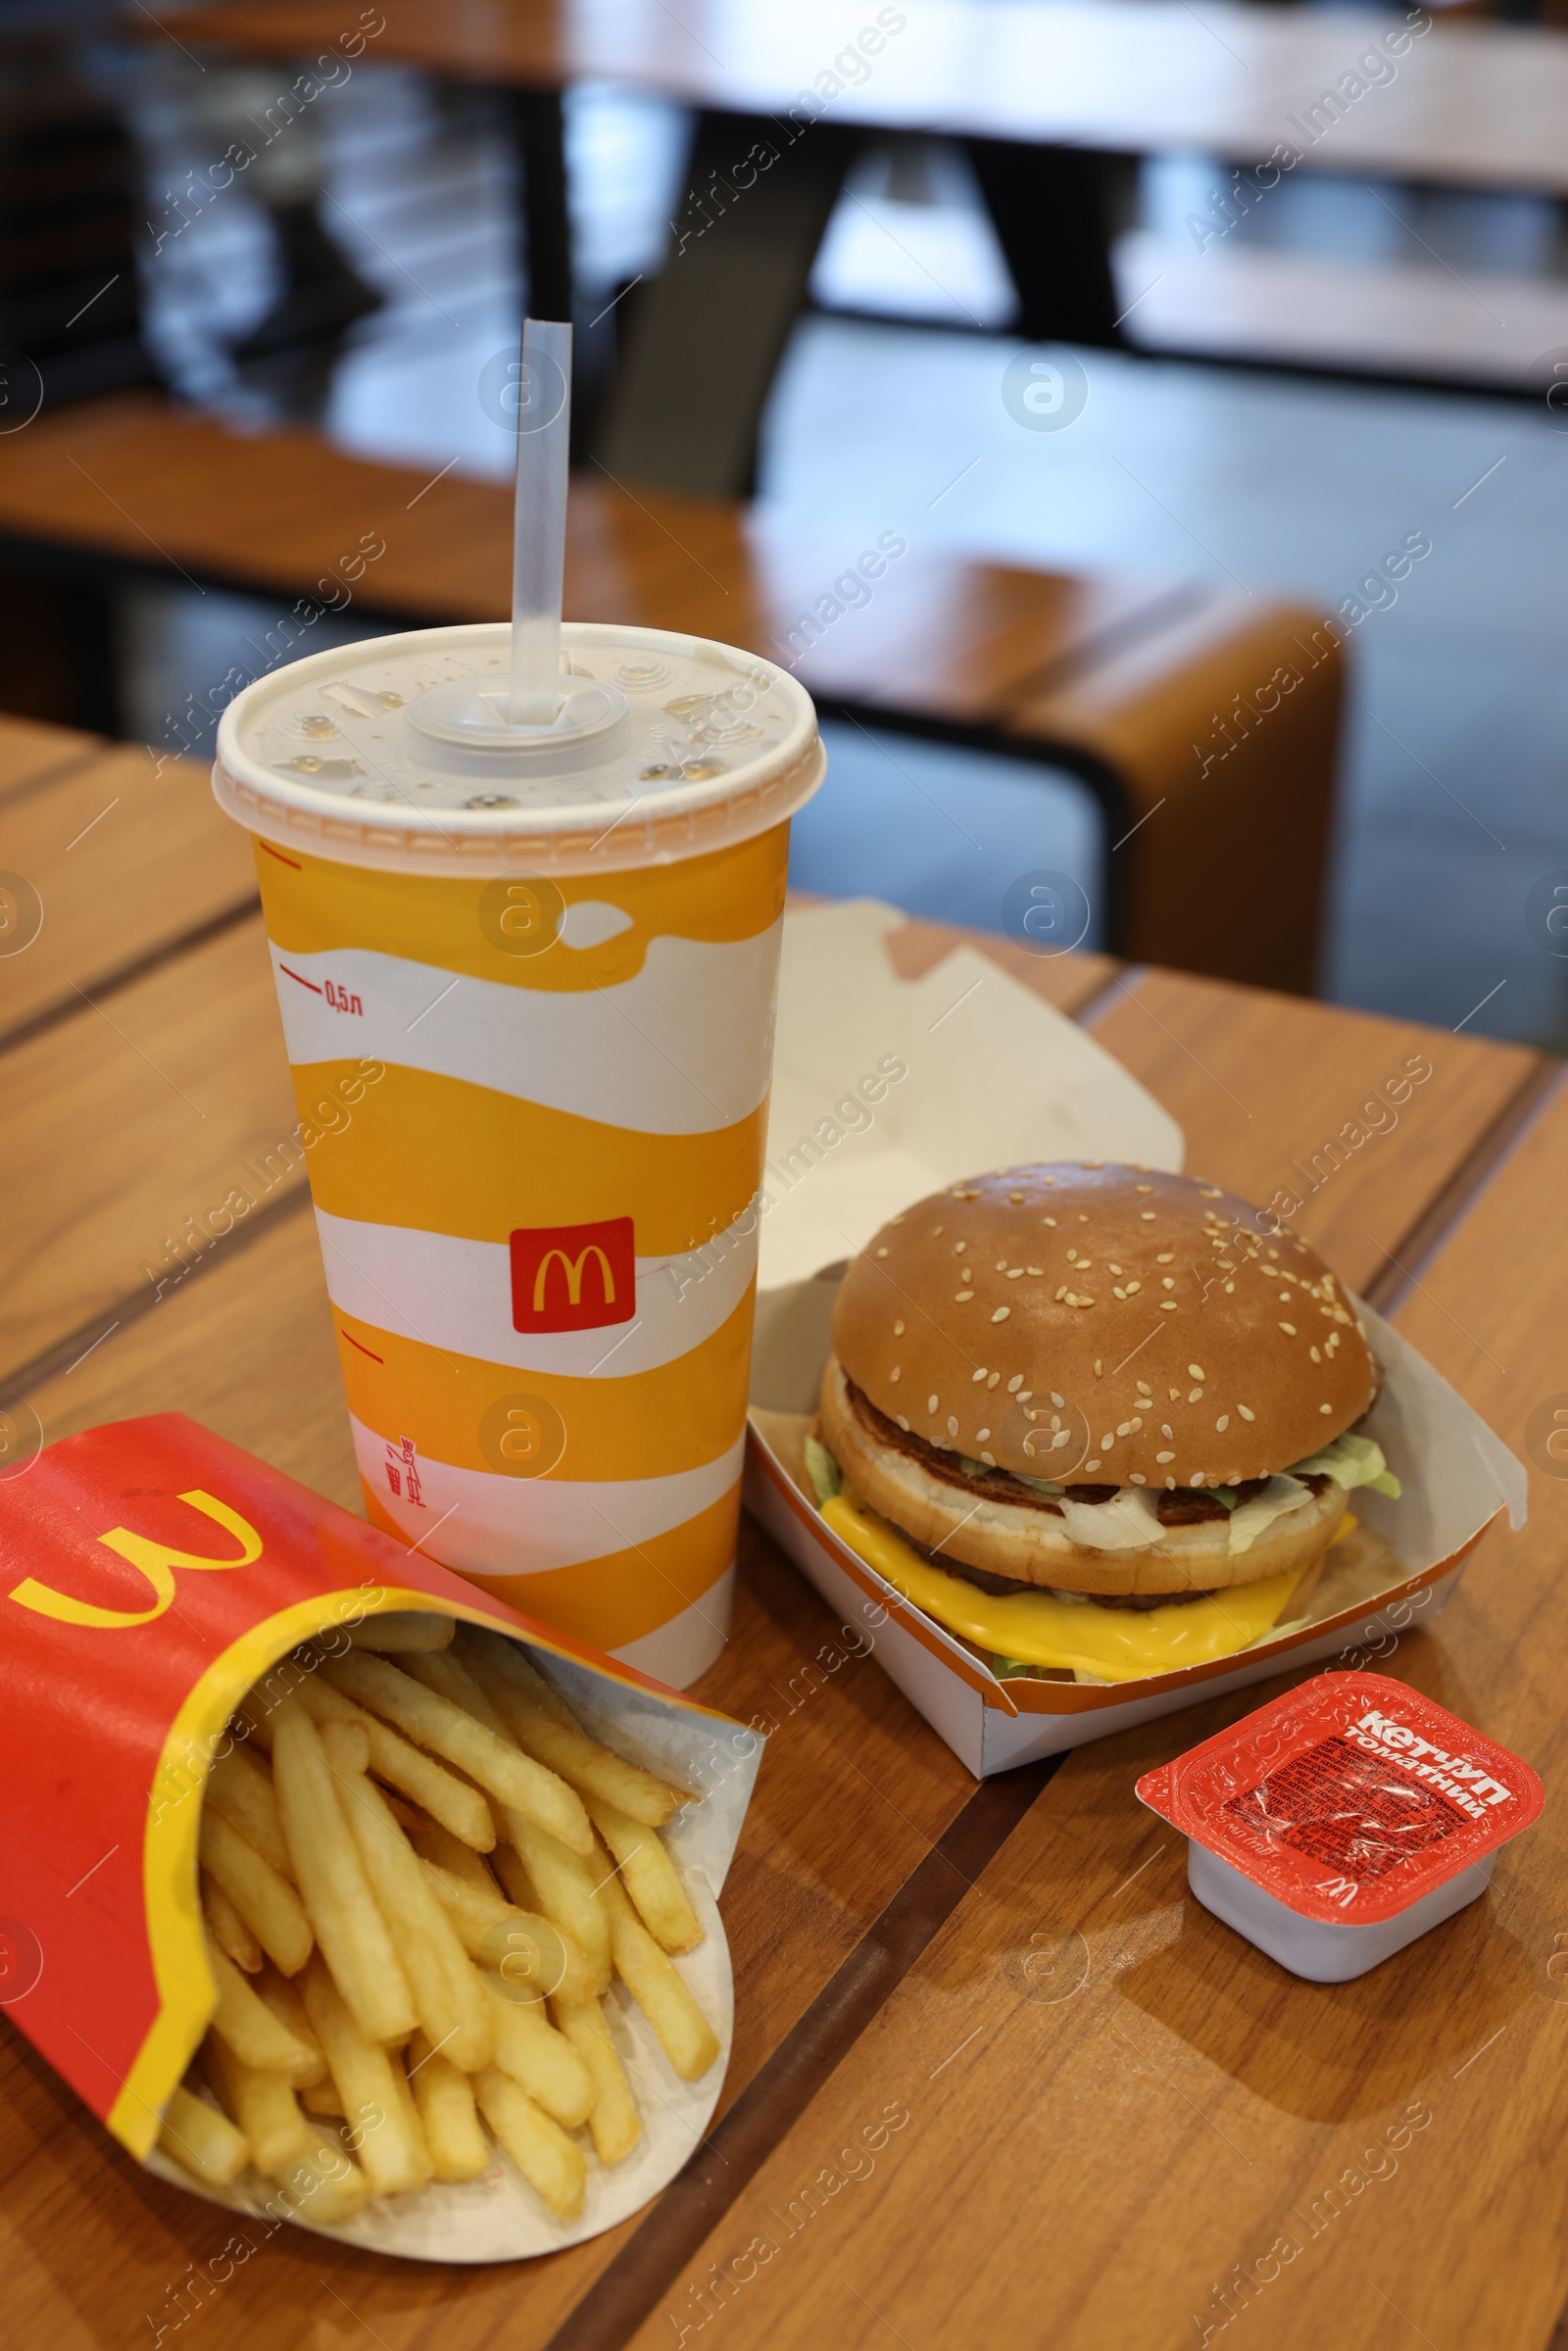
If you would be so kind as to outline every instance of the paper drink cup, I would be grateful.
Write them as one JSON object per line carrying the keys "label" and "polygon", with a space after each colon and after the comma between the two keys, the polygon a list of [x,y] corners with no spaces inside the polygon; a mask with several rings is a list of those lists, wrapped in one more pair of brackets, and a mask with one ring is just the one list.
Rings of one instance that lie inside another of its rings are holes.
{"label": "paper drink cup", "polygon": [[252,685],[223,714],[214,782],[220,805],[251,830],[301,1126],[285,1152],[307,1154],[364,1492],[371,1520],[527,1612],[680,1688],[710,1665],[727,1636],[742,1469],[759,1215],[790,816],[816,788],[825,765],[810,699],[785,671],[728,647],[645,629],[566,624],[561,718],[524,749],[505,716],[510,632],[503,624],[427,631],[320,654]]}

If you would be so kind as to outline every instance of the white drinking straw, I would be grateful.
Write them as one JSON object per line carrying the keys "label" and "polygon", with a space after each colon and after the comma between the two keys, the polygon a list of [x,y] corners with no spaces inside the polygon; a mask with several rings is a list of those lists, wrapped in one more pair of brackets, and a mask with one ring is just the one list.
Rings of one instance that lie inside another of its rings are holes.
{"label": "white drinking straw", "polygon": [[526,318],[522,330],[515,492],[510,716],[515,724],[553,724],[560,705],[561,627],[568,465],[572,328],[570,324]]}

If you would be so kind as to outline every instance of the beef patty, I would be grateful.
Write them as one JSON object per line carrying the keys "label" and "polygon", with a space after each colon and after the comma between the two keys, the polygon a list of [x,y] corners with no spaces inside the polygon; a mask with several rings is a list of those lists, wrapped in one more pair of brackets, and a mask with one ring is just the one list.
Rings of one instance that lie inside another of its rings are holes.
{"label": "beef patty", "polygon": [[[846,1390],[852,1408],[872,1440],[916,1461],[927,1475],[971,1494],[1062,1517],[1057,1501],[1006,1471],[983,1466],[978,1474],[967,1474],[959,1465],[959,1456],[940,1449],[891,1420],[846,1376]],[[1157,1518],[1162,1525],[1181,1525],[1227,1518],[1230,1512],[1214,1495],[1198,1488],[1152,1491]],[[1061,1493],[1071,1501],[1093,1505],[1109,1502],[1121,1489],[1114,1484],[1063,1484]],[[1242,1483],[1233,1490],[1242,1502],[1262,1492],[1268,1480],[1260,1478]],[[1326,1481],[1311,1478],[1305,1482],[1317,1493]]]}
{"label": "beef patty", "polygon": [[[845,1388],[853,1411],[871,1440],[915,1461],[925,1474],[966,1494],[1061,1517],[1058,1501],[1007,1472],[983,1465],[977,1475],[964,1472],[956,1453],[945,1452],[886,1417],[846,1375]],[[1189,1487],[1152,1493],[1159,1524],[1175,1526],[1226,1519],[1231,1513],[1211,1493]],[[913,1546],[936,1565],[994,1596],[1011,1596],[1031,1588],[1018,1580]],[[1093,1605],[1140,1612],[1212,1597],[1210,1592],[1184,1592],[1094,1597]],[[1121,1489],[1108,1484],[1063,1484],[1062,1495],[1074,1502],[1097,1506],[1110,1501]],[[1262,1492],[1269,1480],[1261,1477],[1241,1483],[1233,1490],[1241,1503]],[[1302,1481],[1314,1495],[1321,1494],[1330,1480],[1316,1473]]]}

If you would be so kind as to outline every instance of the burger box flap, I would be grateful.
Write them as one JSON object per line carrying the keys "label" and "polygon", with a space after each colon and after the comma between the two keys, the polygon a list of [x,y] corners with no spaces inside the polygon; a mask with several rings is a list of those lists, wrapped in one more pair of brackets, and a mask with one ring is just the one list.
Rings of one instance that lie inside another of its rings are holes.
{"label": "burger box flap", "polygon": [[1403,1483],[1398,1501],[1358,1488],[1349,1499],[1357,1530],[1334,1547],[1306,1615],[1235,1655],[1123,1685],[998,1677],[982,1653],[906,1599],[836,1536],[819,1514],[804,1461],[842,1268],[835,1266],[805,1282],[760,1295],[754,1348],[745,1504],[842,1618],[843,1637],[869,1650],[969,1769],[981,1777],[1097,1739],[1278,1673],[1338,1655],[1361,1665],[1391,1653],[1401,1633],[1442,1613],[1469,1551],[1502,1509],[1518,1528],[1526,1515],[1527,1476],[1521,1464],[1445,1380],[1370,1306],[1354,1300],[1386,1381],[1365,1425]]}
{"label": "burger box flap", "polygon": [[627,1756],[702,1791],[663,1835],[707,1933],[701,1946],[675,1961],[720,2038],[720,2056],[697,2084],[678,2081],[642,2017],[617,1986],[607,2013],[635,2083],[644,2135],[631,2157],[608,2172],[592,2162],[583,2214],[559,2226],[499,2153],[482,2179],[369,2202],[350,2224],[321,2232],[380,2251],[459,2263],[516,2259],[599,2234],[644,2205],[691,2157],[715,2107],[731,2044],[733,1980],[717,1906],[762,1753],[760,1735],[576,1641],[540,1625],[180,1414],[172,1413],[101,1427],[54,1444],[0,1480],[0,1758],[8,1801],[0,1827],[0,2006],[133,2155],[177,2184],[275,2226],[289,2214],[251,2173],[225,2190],[199,2185],[156,2148],[162,2111],[202,2038],[217,1996],[203,1946],[196,1847],[205,1778],[244,1693],[308,1639],[347,1642],[347,1628],[390,1610],[450,1614],[516,1639],[589,1730]]}
{"label": "burger box flap", "polygon": [[1041,1158],[1098,1157],[1177,1171],[1185,1144],[1178,1124],[1091,1036],[974,949],[960,946],[917,982],[898,978],[883,942],[907,919],[900,910],[872,900],[854,900],[786,914],[766,1160],[760,1194],[760,1289],[800,1281],[856,1251],[895,1208],[979,1168]]}
{"label": "burger box flap", "polygon": [[1106,1735],[1194,1701],[1362,1644],[1383,1655],[1405,1627],[1441,1612],[1464,1556],[1501,1507],[1522,1524],[1527,1481],[1521,1465],[1445,1381],[1367,1306],[1359,1307],[1387,1376],[1369,1427],[1404,1483],[1400,1501],[1355,1491],[1356,1532],[1336,1547],[1305,1622],[1237,1655],[1127,1686],[999,1678],[978,1651],[909,1603],[833,1535],[817,1511],[802,1449],[828,1351],[831,1310],[845,1260],[901,1206],[981,1167],[1076,1156],[1179,1170],[1184,1152],[1180,1129],[1127,1071],[1081,1030],[975,951],[960,947],[915,983],[895,976],[883,942],[906,917],[865,899],[787,914],[766,1169],[759,1194],[760,1259],[745,1503],[843,1618],[845,1636],[873,1648],[887,1671],[971,1770],[982,1776]]}

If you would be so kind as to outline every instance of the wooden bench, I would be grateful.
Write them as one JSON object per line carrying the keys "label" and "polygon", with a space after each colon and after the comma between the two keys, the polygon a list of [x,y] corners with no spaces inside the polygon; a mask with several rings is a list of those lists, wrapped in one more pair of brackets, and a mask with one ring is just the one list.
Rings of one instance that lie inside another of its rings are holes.
{"label": "wooden bench", "polygon": [[[860,536],[725,502],[627,491],[590,474],[576,481],[568,522],[567,615],[658,625],[742,644],[790,665],[829,712],[1067,768],[1095,795],[1104,815],[1106,938],[1119,953],[1266,985],[1311,989],[1332,808],[1343,668],[1338,648],[1310,609],[1188,582],[1083,578],[1032,571],[910,544],[870,583],[833,594],[865,550]],[[296,609],[268,633],[257,662],[310,650],[310,626],[322,608],[401,625],[455,623],[503,615],[510,599],[512,498],[505,486],[354,460],[309,432],[242,435],[148,396],[132,395],[45,416],[0,445],[0,566],[87,588],[138,576],[277,595]],[[211,694],[227,701],[240,681],[212,681]],[[115,710],[83,713],[113,732]],[[1299,680],[1281,698],[1280,672]]]}
{"label": "wooden bench", "polygon": [[[837,1622],[754,1527],[745,1532],[734,1641],[698,1694],[737,1718],[778,1721],[722,1903],[737,1984],[735,2050],[708,2146],[656,2205],[605,2236],[528,2268],[412,2267],[293,2232],[225,2267],[234,2218],[138,2172],[10,2025],[0,2022],[9,2345],[118,2344],[202,2315],[228,2351],[368,2332],[393,2351],[541,2351],[672,2340],[689,2285],[747,2244],[760,2197],[783,2206],[887,2100],[905,2099],[911,2119],[887,2159],[817,2214],[809,2243],[723,2310],[725,2342],[872,2348],[893,2326],[918,2351],[953,2338],[934,2312],[973,2309],[996,2351],[1148,2340],[1147,2312],[1206,2309],[1212,2281],[1265,2250],[1291,2198],[1334,2181],[1408,2098],[1429,2098],[1438,2127],[1409,2156],[1419,2193],[1367,2258],[1365,2220],[1341,2212],[1285,2285],[1294,2341],[1391,2343],[1381,2293],[1437,2340],[1544,2347],[1568,2276],[1540,2192],[1562,2137],[1549,1960],[1557,1922],[1554,1848],[1540,1832],[1503,1860],[1491,1901],[1348,1994],[1294,1983],[1181,1902],[1180,1865],[1131,1804],[1132,1776],[1175,1741],[1156,1727],[978,1788],[869,1657],[811,1675]],[[14,1183],[0,1248],[0,1411],[50,1439],[131,1414],[180,1408],[353,1508],[360,1498],[317,1238],[299,1186],[229,1235],[162,1298],[142,1271],[145,1240],[206,1213],[287,1110],[287,1073],[260,923],[196,936],[185,893],[156,894],[146,968],[102,982],[43,1039],[1,1045]],[[1549,1220],[1568,1168],[1568,1117],[1554,1068],[1529,1051],[1082,955],[1042,963],[999,939],[971,942],[1096,1034],[1183,1122],[1191,1164],[1257,1199],[1414,1051],[1434,1066],[1393,1143],[1373,1142],[1312,1198],[1301,1223],[1348,1280],[1374,1297],[1516,1445],[1536,1398],[1553,1389],[1568,1281],[1549,1255],[1533,1284],[1516,1280],[1518,1232]],[[1384,1661],[1561,1778],[1563,1637],[1551,1580],[1566,1522],[1562,1487],[1543,1479],[1524,1541],[1492,1535],[1442,1627]],[[56,810],[49,838],[69,839],[80,803],[119,781],[113,748],[0,722],[0,811]],[[1082,1929],[1096,1961],[1084,1997],[1020,2004],[1017,1968],[1057,1922]],[[226,824],[190,764],[164,770],[211,862],[206,905],[227,890]],[[1446,2333],[1434,2312],[1433,2242],[1463,2245],[1464,2323]],[[112,861],[80,900],[80,938],[110,933],[122,909]],[[913,923],[893,938],[901,970],[929,969],[961,934]],[[61,956],[55,995],[97,971],[86,948]],[[97,827],[129,850],[138,815],[123,800]],[[1234,1698],[1181,1719],[1194,1740],[1237,1710]],[[0,959],[0,1030],[25,956]]]}

